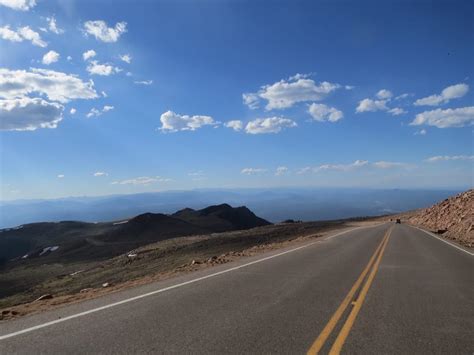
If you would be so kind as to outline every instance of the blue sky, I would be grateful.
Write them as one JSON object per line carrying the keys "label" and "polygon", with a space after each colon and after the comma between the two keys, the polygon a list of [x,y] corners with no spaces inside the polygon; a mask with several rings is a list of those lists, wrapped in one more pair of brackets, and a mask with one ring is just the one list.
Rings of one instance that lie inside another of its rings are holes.
{"label": "blue sky", "polygon": [[472,1],[384,1],[363,2],[338,1],[66,1],[0,0],[0,137],[1,199],[48,198],[199,188],[309,186],[404,188],[467,188],[473,186],[474,58],[474,5]]}

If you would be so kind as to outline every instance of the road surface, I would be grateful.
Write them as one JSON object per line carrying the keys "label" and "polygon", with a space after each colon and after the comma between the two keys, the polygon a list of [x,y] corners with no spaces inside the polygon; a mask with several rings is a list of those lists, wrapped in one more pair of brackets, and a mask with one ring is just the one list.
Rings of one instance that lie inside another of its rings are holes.
{"label": "road surface", "polygon": [[474,350],[474,257],[472,252],[462,250],[410,226],[387,223],[379,226],[358,229],[301,246],[280,250],[156,283],[9,322],[0,323],[0,353],[62,353],[182,353],[205,354],[213,353],[296,354],[332,353],[363,354],[472,354]]}

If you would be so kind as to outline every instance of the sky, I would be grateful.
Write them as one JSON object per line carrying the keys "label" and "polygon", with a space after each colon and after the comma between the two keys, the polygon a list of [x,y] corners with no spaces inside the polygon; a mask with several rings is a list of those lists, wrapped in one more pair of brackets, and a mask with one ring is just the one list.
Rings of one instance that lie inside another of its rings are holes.
{"label": "sky", "polygon": [[291,1],[92,1],[0,0],[0,138],[1,200],[115,194],[197,188],[298,187],[443,188],[467,189],[473,186],[474,62],[474,3],[470,1],[383,1]]}

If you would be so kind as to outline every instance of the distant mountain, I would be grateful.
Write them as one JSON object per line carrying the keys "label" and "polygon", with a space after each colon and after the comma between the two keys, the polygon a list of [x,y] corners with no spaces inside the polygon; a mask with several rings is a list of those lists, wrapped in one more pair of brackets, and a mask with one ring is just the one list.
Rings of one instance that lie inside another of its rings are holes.
{"label": "distant mountain", "polygon": [[194,209],[201,209],[207,206],[227,203],[240,206],[245,205],[261,217],[272,222],[290,219],[307,221],[337,219],[361,216],[372,216],[390,213],[396,213],[429,206],[436,202],[461,192],[461,190],[385,189],[323,188],[269,188],[267,189],[203,189],[187,191],[171,191],[125,195],[115,195],[95,197],[76,197],[48,200],[21,200],[0,202],[0,228],[13,227],[27,223],[47,221],[79,220],[89,222],[98,222],[125,219],[147,212],[170,214],[184,206]]}
{"label": "distant mountain", "polygon": [[234,208],[227,204],[206,207],[201,210],[186,209],[179,211],[172,215],[149,213],[142,214],[127,220],[102,223],[90,223],[70,221],[34,223],[22,225],[18,227],[0,230],[0,260],[6,261],[15,258],[31,259],[40,258],[49,262],[59,261],[68,262],[108,258],[128,251],[143,245],[167,239],[176,237],[246,229],[271,224],[265,220],[258,217],[246,207],[240,207]]}

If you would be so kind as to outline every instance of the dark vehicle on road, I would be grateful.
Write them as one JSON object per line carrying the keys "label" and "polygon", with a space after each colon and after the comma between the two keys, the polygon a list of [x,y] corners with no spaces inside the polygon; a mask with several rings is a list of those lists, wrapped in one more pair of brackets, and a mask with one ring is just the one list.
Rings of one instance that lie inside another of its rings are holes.
{"label": "dark vehicle on road", "polygon": [[401,219],[396,219],[396,224],[401,224]]}

